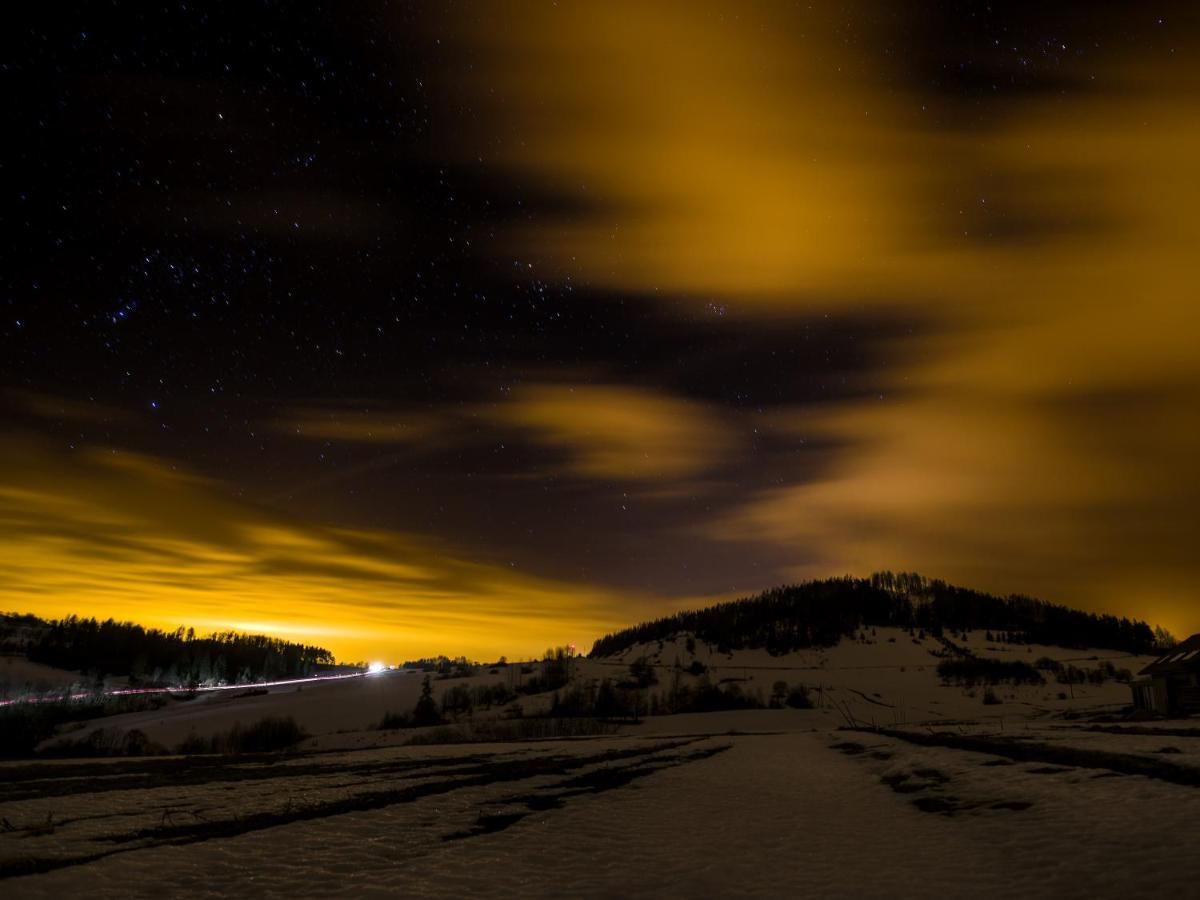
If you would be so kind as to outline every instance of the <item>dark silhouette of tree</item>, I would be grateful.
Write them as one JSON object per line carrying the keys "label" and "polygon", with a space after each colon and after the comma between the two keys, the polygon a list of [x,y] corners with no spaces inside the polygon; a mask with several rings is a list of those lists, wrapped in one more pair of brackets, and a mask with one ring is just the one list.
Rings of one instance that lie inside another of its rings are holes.
{"label": "dark silhouette of tree", "polygon": [[644,689],[657,683],[658,679],[653,667],[644,655],[635,660],[629,667],[629,671],[633,686],[640,689]]}
{"label": "dark silhouette of tree", "polygon": [[809,647],[834,646],[844,637],[858,636],[865,628],[896,627],[940,637],[946,632],[960,634],[976,629],[1005,632],[1008,643],[1034,643],[1079,648],[1093,647],[1139,653],[1150,652],[1156,646],[1155,634],[1145,622],[1083,612],[1021,595],[998,597],[909,573],[880,572],[868,578],[831,578],[771,589],[758,595],[643,623],[600,638],[592,647],[591,656],[611,656],[636,645],[664,641],[684,632],[714,645],[720,653],[743,648],[765,648],[774,655]]}
{"label": "dark silhouette of tree", "polygon": [[428,674],[423,678],[421,693],[412,713],[412,724],[416,727],[441,724],[442,718],[432,694],[431,680]]}
{"label": "dark silhouette of tree", "polygon": [[1154,630],[1154,640],[1157,649],[1170,649],[1177,645],[1177,639],[1166,629],[1161,626],[1156,626]]}
{"label": "dark silhouette of tree", "polygon": [[444,714],[456,717],[463,715],[469,715],[474,709],[474,695],[470,687],[458,683],[442,694],[442,710]]}
{"label": "dark silhouette of tree", "polygon": [[99,680],[107,676],[128,676],[131,682],[192,685],[306,676],[334,663],[334,655],[324,648],[293,643],[260,635],[241,634],[230,631],[198,637],[193,629],[168,632],[125,622],[70,616],[57,621],[45,621],[29,616],[4,616],[0,618],[0,646],[15,645],[34,661],[64,669],[87,672]]}

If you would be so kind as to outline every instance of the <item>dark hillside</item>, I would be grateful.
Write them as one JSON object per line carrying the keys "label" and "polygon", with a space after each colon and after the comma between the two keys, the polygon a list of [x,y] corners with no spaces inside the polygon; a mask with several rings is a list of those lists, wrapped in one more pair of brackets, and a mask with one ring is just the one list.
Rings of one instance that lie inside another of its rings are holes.
{"label": "dark hillside", "polygon": [[66,670],[85,672],[97,678],[112,675],[129,677],[132,683],[195,684],[247,681],[312,675],[320,666],[334,663],[333,655],[324,648],[293,643],[265,636],[227,632],[198,637],[192,629],[168,632],[110,619],[101,621],[70,616],[58,621],[46,621],[30,615],[0,614],[0,648],[25,654],[30,660]]}
{"label": "dark hillside", "polygon": [[595,641],[590,656],[610,656],[638,643],[662,640],[686,631],[722,650],[762,647],[776,655],[804,648],[834,645],[866,626],[922,629],[939,636],[942,632],[984,629],[1002,634],[1007,641],[1083,648],[1093,647],[1140,654],[1154,649],[1154,634],[1147,623],[1085,612],[1020,595],[999,597],[909,573],[879,572],[869,578],[841,577],[773,588],[755,596],[661,618],[613,633]]}

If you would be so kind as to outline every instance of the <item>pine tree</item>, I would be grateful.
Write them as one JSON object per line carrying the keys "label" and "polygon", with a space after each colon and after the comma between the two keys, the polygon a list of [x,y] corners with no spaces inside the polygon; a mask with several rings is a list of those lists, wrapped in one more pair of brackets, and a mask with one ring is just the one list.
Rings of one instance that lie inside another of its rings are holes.
{"label": "pine tree", "polygon": [[421,693],[413,712],[413,725],[418,726],[436,725],[440,724],[442,720],[438,710],[437,705],[433,698],[430,676],[426,674],[422,683]]}

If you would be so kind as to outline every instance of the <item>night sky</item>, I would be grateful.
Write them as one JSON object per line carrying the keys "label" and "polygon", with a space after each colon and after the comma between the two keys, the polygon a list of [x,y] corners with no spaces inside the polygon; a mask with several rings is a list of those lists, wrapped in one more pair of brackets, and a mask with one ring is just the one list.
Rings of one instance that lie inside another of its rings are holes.
{"label": "night sky", "polygon": [[152,625],[253,629],[324,645],[347,658],[534,652],[676,609],[804,578],[896,568],[1200,631],[1195,569],[1200,499],[1200,292],[1198,15],[1190,3],[847,3],[583,2],[239,3],[46,4],[18,13],[1,69],[7,104],[1,182],[6,236],[0,289],[0,609],[124,617]]}

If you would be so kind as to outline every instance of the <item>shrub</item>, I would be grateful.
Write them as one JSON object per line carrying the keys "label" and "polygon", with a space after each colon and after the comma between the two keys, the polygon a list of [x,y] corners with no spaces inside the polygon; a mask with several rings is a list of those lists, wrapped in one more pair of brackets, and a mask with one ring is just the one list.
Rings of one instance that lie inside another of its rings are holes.
{"label": "shrub", "polygon": [[207,741],[192,733],[177,746],[176,751],[182,754],[215,753],[235,754],[276,752],[289,749],[309,736],[292,717],[273,717],[268,716],[246,727],[237,721],[227,732],[214,734]]}
{"label": "shrub", "polygon": [[90,757],[141,756],[158,755],[166,752],[166,747],[151,741],[145,733],[139,729],[123,730],[115,728],[96,728],[83,738],[72,741],[59,741],[46,748],[43,755],[58,757]]}
{"label": "shrub", "polygon": [[955,657],[942,660],[938,666],[938,675],[945,681],[969,687],[979,684],[995,685],[1000,683],[1025,684],[1043,684],[1044,680],[1041,674],[1032,666],[1021,660],[1008,661],[991,659],[980,657]]}
{"label": "shrub", "polygon": [[534,675],[529,680],[519,684],[516,688],[516,693],[529,695],[554,691],[566,685],[569,679],[570,656],[561,649],[557,651],[548,651],[540,666],[540,670],[535,671],[532,667],[523,667],[520,673]]}
{"label": "shrub", "polygon": [[182,755],[192,755],[203,754],[211,752],[211,742],[204,738],[193,732],[177,745],[176,752]]}
{"label": "shrub", "polygon": [[472,692],[472,701],[474,706],[488,708],[505,704],[513,700],[516,695],[505,685],[501,683],[477,685]]}
{"label": "shrub", "polygon": [[292,717],[274,717],[268,716],[244,728],[237,722],[224,737],[224,752],[235,753],[250,753],[273,752],[288,749],[307,737],[307,734]]}
{"label": "shrub", "polygon": [[770,708],[775,709],[783,708],[788,694],[788,686],[785,681],[779,680],[773,683],[769,703]]}
{"label": "shrub", "polygon": [[191,699],[192,694],[184,695],[143,695],[111,698],[87,697],[49,702],[19,702],[0,709],[0,757],[34,756],[37,745],[54,735],[60,725],[130,712],[158,708],[178,700]]}
{"label": "shrub", "polygon": [[431,745],[465,743],[526,741],[531,740],[597,736],[615,733],[617,726],[591,718],[531,718],[510,720],[477,720],[471,723],[440,727],[414,735],[406,743],[410,745]]}
{"label": "shrub", "polygon": [[658,680],[654,669],[646,657],[642,656],[635,660],[629,667],[630,677],[635,687],[643,689],[656,684]]}
{"label": "shrub", "polygon": [[46,706],[20,703],[5,708],[0,714],[0,755],[7,757],[16,757],[33,755],[36,747],[40,742],[53,734],[56,726],[56,719]]}
{"label": "shrub", "polygon": [[596,698],[596,689],[591,685],[576,684],[561,693],[555,692],[551,702],[550,715],[557,717],[570,717],[591,716],[595,714]]}
{"label": "shrub", "polygon": [[1002,703],[993,690],[990,688],[985,689],[982,700],[984,705],[997,705]]}
{"label": "shrub", "polygon": [[[439,725],[444,721],[442,713],[433,697],[430,674],[426,674],[422,682],[421,692],[412,712],[386,712],[377,727],[381,730],[388,730]],[[465,685],[455,685],[448,690],[443,697],[442,709],[451,713],[470,712],[474,703],[474,693]]]}
{"label": "shrub", "polygon": [[469,714],[473,711],[474,701],[472,689],[465,685],[455,685],[442,694],[442,713],[457,717],[463,714]]}
{"label": "shrub", "polygon": [[378,727],[381,730],[391,730],[412,727],[412,717],[410,713],[399,713],[388,711],[384,715]]}
{"label": "shrub", "polygon": [[788,707],[799,709],[809,709],[813,707],[812,701],[808,688],[802,684],[797,684],[792,687],[787,696],[786,702]]}
{"label": "shrub", "polygon": [[707,676],[702,676],[695,685],[690,687],[682,685],[674,686],[660,705],[660,709],[666,714],[762,708],[764,704],[761,697],[744,692],[739,684],[733,683],[713,685]]}

